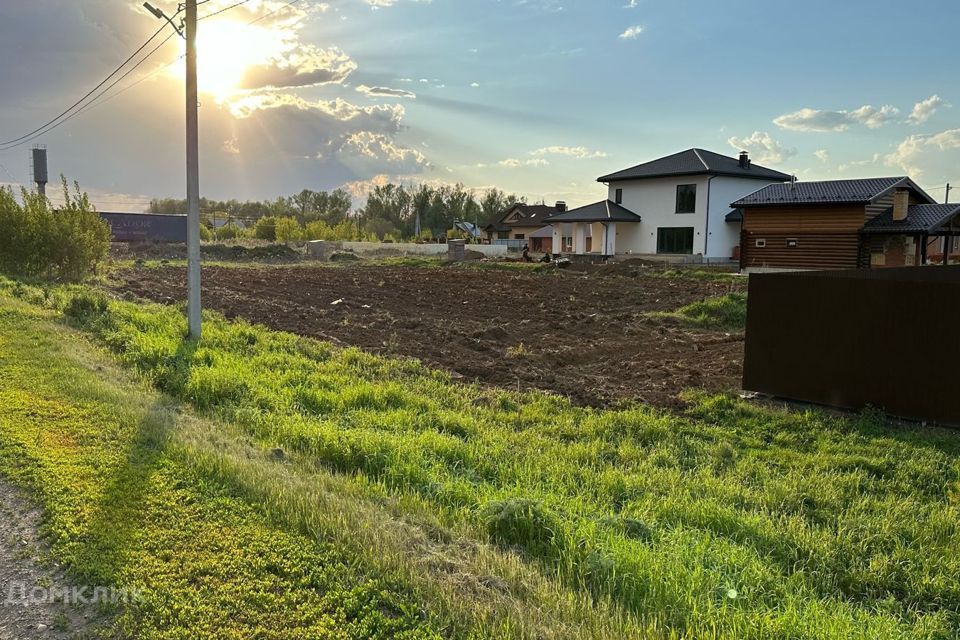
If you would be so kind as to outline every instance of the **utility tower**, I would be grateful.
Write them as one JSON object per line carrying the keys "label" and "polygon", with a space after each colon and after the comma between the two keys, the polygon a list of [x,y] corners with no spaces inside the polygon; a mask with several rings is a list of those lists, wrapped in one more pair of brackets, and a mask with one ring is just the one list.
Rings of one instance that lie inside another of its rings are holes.
{"label": "utility tower", "polygon": [[48,174],[47,151],[46,147],[41,145],[35,145],[32,150],[32,172],[33,180],[37,186],[37,193],[42,196],[45,196],[45,192],[48,181]]}

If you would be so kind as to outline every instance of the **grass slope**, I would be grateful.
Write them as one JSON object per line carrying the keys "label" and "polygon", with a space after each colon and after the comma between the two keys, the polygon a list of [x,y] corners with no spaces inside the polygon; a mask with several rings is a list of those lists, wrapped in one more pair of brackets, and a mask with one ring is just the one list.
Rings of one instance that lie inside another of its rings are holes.
{"label": "grass slope", "polygon": [[[58,561],[67,565],[75,584],[132,587],[140,592],[139,602],[111,616],[105,635],[142,638],[395,638],[437,638],[409,593],[382,577],[367,575],[357,568],[357,559],[332,546],[276,527],[264,514],[184,457],[195,461],[204,448],[188,446],[186,439],[211,430],[212,425],[184,416],[173,402],[137,383],[71,332],[55,324],[35,309],[5,298],[0,303],[0,472],[32,490],[45,513],[45,528]],[[246,456],[256,456],[258,451],[247,448]]]}
{"label": "grass slope", "polygon": [[[183,456],[199,474],[254,504],[286,532],[309,532],[413,593],[444,635],[503,637],[894,638],[953,638],[960,629],[960,491],[960,435],[951,432],[887,427],[878,415],[843,420],[817,412],[792,413],[755,408],[732,398],[690,394],[688,416],[664,414],[640,407],[616,411],[583,410],[550,395],[480,391],[411,361],[389,360],[208,315],[204,341],[185,344],[182,315],[178,309],[113,302],[106,307],[84,295],[66,306],[83,327],[164,393],[188,403],[219,425],[215,433],[192,430]],[[244,440],[270,456],[250,462],[243,455]]]}

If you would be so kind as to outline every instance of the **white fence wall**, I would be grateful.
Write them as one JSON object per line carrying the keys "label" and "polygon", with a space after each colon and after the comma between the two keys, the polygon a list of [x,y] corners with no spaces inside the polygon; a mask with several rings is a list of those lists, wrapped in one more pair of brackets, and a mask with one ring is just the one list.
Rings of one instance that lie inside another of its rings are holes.
{"label": "white fence wall", "polygon": [[[361,242],[326,242],[327,246],[332,246],[364,256],[372,257],[381,256],[413,255],[428,256],[447,256],[448,244],[385,243]],[[508,255],[508,248],[504,246],[471,244],[466,246],[467,250],[482,253],[487,257],[504,257]]]}

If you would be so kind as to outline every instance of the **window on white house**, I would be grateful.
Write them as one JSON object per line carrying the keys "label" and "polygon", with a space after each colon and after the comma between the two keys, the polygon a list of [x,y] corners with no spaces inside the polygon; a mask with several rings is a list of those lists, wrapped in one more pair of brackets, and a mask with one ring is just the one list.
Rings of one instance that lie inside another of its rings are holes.
{"label": "window on white house", "polygon": [[676,213],[695,213],[696,209],[696,193],[697,189],[695,184],[677,185]]}
{"label": "window on white house", "polygon": [[618,188],[615,192],[615,200],[616,204],[622,204],[623,200],[623,190],[622,188]]}
{"label": "window on white house", "polygon": [[515,234],[514,239],[519,240],[524,240],[525,238],[525,234]]}
{"label": "window on white house", "polygon": [[694,228],[690,227],[682,227],[678,228],[657,228],[657,254],[693,254],[694,232]]}
{"label": "window on white house", "polygon": [[766,246],[766,239],[757,239],[754,245],[758,248],[765,248]]}

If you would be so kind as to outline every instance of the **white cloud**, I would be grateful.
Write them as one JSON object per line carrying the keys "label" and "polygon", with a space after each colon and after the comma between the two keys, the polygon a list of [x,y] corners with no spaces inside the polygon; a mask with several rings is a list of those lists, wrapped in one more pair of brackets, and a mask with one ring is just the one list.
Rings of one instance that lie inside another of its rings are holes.
{"label": "white cloud", "polygon": [[952,129],[930,135],[911,135],[901,142],[896,150],[885,157],[886,165],[901,168],[915,178],[932,175],[932,179],[957,179],[957,168],[960,164],[960,129]]}
{"label": "white cloud", "polygon": [[878,108],[869,105],[865,105],[852,111],[842,110],[838,111],[820,110],[805,108],[795,112],[782,115],[774,119],[774,123],[781,128],[807,132],[838,132],[845,131],[855,124],[862,124],[873,130],[896,120],[900,114],[899,109],[890,105],[886,105]]}
{"label": "white cloud", "polygon": [[508,168],[531,167],[539,167],[546,166],[550,164],[546,159],[540,158],[521,160],[514,158],[509,158],[499,162],[497,165]]}
{"label": "white cloud", "polygon": [[644,28],[639,25],[628,27],[623,33],[621,33],[618,37],[625,40],[634,39],[638,38],[643,32]]}
{"label": "white cloud", "polygon": [[941,106],[949,106],[940,96],[935,94],[926,99],[915,104],[910,115],[907,119],[908,123],[916,125],[924,123],[932,117]]}
{"label": "white cloud", "polygon": [[828,150],[824,149],[818,149],[814,154],[820,161],[826,163],[829,159],[830,155]]}
{"label": "white cloud", "polygon": [[638,0],[629,0],[627,4],[623,8],[631,9],[635,8],[639,5]]}
{"label": "white cloud", "polygon": [[293,158],[332,158],[361,175],[372,175],[385,170],[411,172],[422,171],[430,165],[421,152],[397,144],[393,138],[401,129],[401,121],[405,113],[403,106],[396,104],[359,106],[341,99],[309,101],[291,94],[261,93],[247,96],[229,103],[229,109],[235,120],[233,127],[237,145],[249,156],[281,154]]}
{"label": "white cloud", "polygon": [[299,45],[297,49],[273,59],[262,65],[251,67],[244,75],[241,86],[245,89],[305,87],[333,83],[341,83],[353,72],[357,69],[357,65],[351,58],[338,48],[320,49],[311,45]]}
{"label": "white cloud", "polygon": [[751,136],[740,138],[735,136],[728,138],[728,144],[734,149],[748,151],[755,160],[762,164],[779,164],[792,157],[797,155],[797,149],[785,147],[766,132],[755,131]]}
{"label": "white cloud", "polygon": [[572,157],[578,159],[586,159],[605,158],[608,154],[602,151],[594,151],[582,146],[575,147],[565,146],[550,146],[535,150],[530,152],[530,155],[538,156],[551,155],[562,155]]}
{"label": "white cloud", "polygon": [[374,97],[394,97],[415,99],[417,95],[413,92],[401,89],[396,89],[385,87],[371,87],[362,84],[355,88],[359,92]]}

